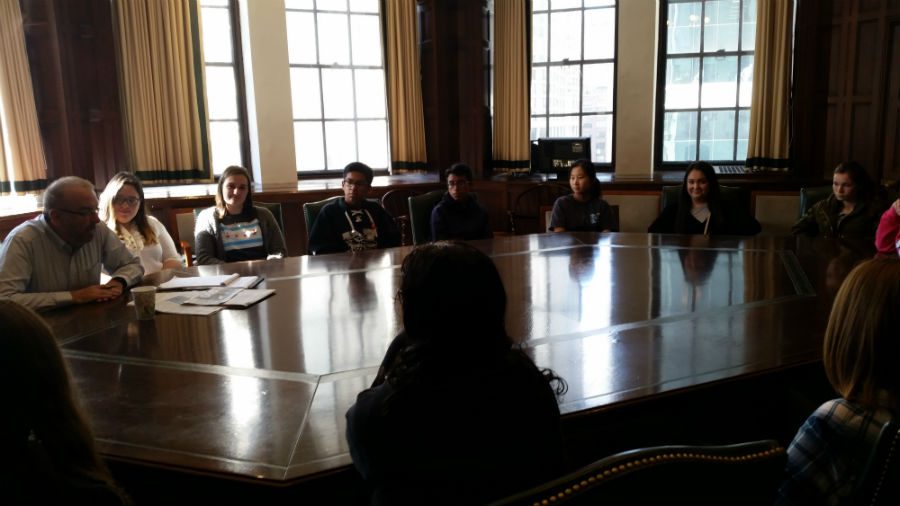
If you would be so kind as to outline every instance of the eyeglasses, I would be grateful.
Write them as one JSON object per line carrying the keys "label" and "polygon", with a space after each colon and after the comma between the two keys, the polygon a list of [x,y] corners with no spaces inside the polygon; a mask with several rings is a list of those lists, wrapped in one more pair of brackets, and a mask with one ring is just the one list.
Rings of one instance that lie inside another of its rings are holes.
{"label": "eyeglasses", "polygon": [[140,203],[140,199],[136,197],[114,197],[112,200],[113,205],[122,206],[134,207]]}
{"label": "eyeglasses", "polygon": [[466,180],[459,180],[455,181],[448,181],[447,183],[448,187],[459,187],[468,186],[469,182]]}
{"label": "eyeglasses", "polygon": [[344,179],[346,180],[343,180],[343,185],[347,186],[348,188],[359,187],[363,188],[368,186],[370,185],[366,182],[362,181],[357,181],[348,179]]}
{"label": "eyeglasses", "polygon": [[95,208],[93,209],[71,210],[59,208],[56,208],[56,210],[66,213],[82,217],[82,218],[86,218],[98,215],[100,210]]}

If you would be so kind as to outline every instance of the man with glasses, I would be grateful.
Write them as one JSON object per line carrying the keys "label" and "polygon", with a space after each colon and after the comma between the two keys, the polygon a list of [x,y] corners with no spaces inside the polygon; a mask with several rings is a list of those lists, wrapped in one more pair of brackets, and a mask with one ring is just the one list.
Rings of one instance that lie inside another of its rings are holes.
{"label": "man with glasses", "polygon": [[362,162],[353,162],[344,167],[342,186],[345,198],[327,204],[322,208],[310,232],[309,239],[309,250],[313,255],[350,251],[361,251],[370,249],[400,246],[400,233],[393,220],[380,204],[367,200],[373,178],[373,170]]}
{"label": "man with glasses", "polygon": [[446,172],[448,190],[441,200],[433,209],[431,215],[431,226],[432,240],[470,240],[485,239],[493,237],[489,217],[487,212],[474,197],[471,192],[473,181],[472,169],[468,165],[461,163],[455,163]]}
{"label": "man with glasses", "polygon": [[[43,195],[43,214],[20,225],[11,231],[0,249],[0,297],[6,297],[33,309],[39,310],[72,304],[107,301],[119,297],[126,288],[140,281],[143,273],[139,258],[131,254],[113,232],[104,226],[98,226],[98,200],[92,183],[79,177],[62,177],[50,184]],[[113,277],[108,283],[99,284],[101,266]]]}

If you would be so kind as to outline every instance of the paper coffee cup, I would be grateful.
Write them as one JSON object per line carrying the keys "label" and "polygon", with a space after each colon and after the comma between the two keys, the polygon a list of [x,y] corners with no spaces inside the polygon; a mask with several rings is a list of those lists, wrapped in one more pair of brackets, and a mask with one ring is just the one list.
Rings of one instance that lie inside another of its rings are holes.
{"label": "paper coffee cup", "polygon": [[156,287],[152,286],[140,286],[132,289],[131,291],[133,295],[136,314],[138,319],[144,320],[154,318],[155,312],[155,307]]}

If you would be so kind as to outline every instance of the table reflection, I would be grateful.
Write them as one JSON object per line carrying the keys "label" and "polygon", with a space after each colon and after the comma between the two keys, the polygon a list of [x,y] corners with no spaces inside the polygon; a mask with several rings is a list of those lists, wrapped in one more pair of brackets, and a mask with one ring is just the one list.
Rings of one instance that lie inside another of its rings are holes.
{"label": "table reflection", "polygon": [[[59,336],[107,454],[159,464],[286,481],[348,464],[342,415],[368,383],[402,322],[395,302],[401,261],[411,249],[407,248],[223,265],[189,270],[206,274],[236,273],[266,276],[264,287],[276,289],[276,295],[246,310],[226,310],[208,317],[159,314],[154,320],[139,322],[122,301],[45,314]],[[551,368],[567,380],[570,388],[560,406],[568,414],[650,399],[713,381],[815,361],[833,290],[862,255],[851,247],[805,244],[791,238],[725,238],[581,233],[507,237],[472,243],[491,254],[505,284],[508,299],[507,328],[513,338],[523,343],[538,365]]]}

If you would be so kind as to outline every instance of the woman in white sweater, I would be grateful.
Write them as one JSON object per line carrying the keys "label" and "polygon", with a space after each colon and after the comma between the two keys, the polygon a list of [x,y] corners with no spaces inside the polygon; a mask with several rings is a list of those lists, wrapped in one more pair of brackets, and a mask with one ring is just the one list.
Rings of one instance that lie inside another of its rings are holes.
{"label": "woman in white sweater", "polygon": [[100,196],[100,218],[122,241],[129,251],[140,258],[146,275],[165,269],[181,267],[182,261],[171,237],[164,226],[154,217],[147,214],[144,205],[144,195],[141,182],[133,173],[120,172],[111,179]]}

